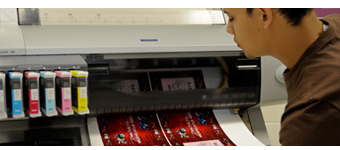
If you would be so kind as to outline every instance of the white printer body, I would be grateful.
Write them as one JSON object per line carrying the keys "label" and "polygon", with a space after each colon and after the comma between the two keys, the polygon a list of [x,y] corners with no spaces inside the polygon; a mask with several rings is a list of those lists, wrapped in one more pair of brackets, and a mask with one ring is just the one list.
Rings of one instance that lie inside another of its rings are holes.
{"label": "white printer body", "polygon": [[[13,142],[13,137],[8,136],[12,130],[15,123],[21,120],[23,127],[17,127],[24,130],[46,128],[51,124],[55,127],[65,126],[65,122],[69,122],[67,126],[80,128],[80,132],[75,143],[82,145],[91,145],[84,124],[86,117],[93,117],[104,114],[114,114],[143,112],[172,111],[192,109],[231,109],[240,108],[247,111],[253,133],[265,146],[270,144],[263,122],[260,106],[269,105],[287,99],[284,83],[282,83],[282,63],[274,58],[265,56],[261,58],[247,59],[242,50],[238,48],[231,35],[226,32],[226,23],[227,17],[220,9],[204,9],[199,11],[208,12],[219,18],[207,23],[194,23],[190,20],[186,22],[181,18],[182,23],[169,22],[174,16],[169,15],[169,11],[164,13],[168,20],[159,21],[162,13],[158,14],[160,18],[150,17],[150,21],[159,20],[154,24],[145,23],[145,19],[124,17],[129,19],[125,24],[117,18],[115,24],[104,23],[104,16],[108,14],[106,8],[102,14],[96,13],[88,24],[82,24],[74,20],[77,13],[67,13],[67,18],[61,18],[57,21],[47,17],[46,12],[42,13],[37,9],[17,9],[15,15],[19,17],[17,25],[0,24],[0,72],[6,75],[10,72],[45,71],[54,71],[83,70],[89,72],[88,83],[88,103],[89,113],[85,115],[74,114],[75,119],[64,117],[51,118],[44,116],[32,119],[26,115],[22,118],[12,118],[10,111],[10,102],[7,98],[7,117],[0,120],[2,136],[0,143]],[[167,88],[154,85],[163,78],[180,77],[188,77],[182,74],[190,75],[195,81],[202,76],[203,90],[164,91]],[[138,80],[140,91],[144,90],[148,92],[136,92],[117,90],[116,84],[127,81],[132,82],[132,78]],[[199,10],[188,9],[187,12],[194,12]],[[119,12],[129,12],[119,8]],[[34,126],[39,121],[44,123]],[[46,20],[51,22],[55,24],[47,24]],[[150,14],[149,9],[143,11]],[[144,84],[139,80],[147,80]],[[199,70],[199,76],[194,72]],[[21,138],[14,142],[25,140]],[[159,10],[152,10],[153,14]],[[183,10],[176,10],[177,14]],[[158,74],[156,72],[169,72]],[[54,17],[50,11],[50,17]],[[161,91],[155,93],[156,89]],[[102,23],[92,23],[96,21]]]}

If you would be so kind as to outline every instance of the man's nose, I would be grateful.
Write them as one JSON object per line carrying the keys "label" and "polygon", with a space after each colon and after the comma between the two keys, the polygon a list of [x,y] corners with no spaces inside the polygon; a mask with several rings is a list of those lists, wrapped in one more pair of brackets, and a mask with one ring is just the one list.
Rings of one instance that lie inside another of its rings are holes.
{"label": "man's nose", "polygon": [[231,23],[228,23],[226,31],[230,34],[234,35],[235,33],[234,34],[234,30],[232,26],[232,25],[229,24]]}

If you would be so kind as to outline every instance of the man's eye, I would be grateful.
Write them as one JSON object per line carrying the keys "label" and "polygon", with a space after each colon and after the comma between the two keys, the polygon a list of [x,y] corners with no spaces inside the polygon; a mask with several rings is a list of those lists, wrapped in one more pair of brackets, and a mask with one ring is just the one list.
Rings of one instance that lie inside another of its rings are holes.
{"label": "man's eye", "polygon": [[229,20],[231,23],[234,19],[235,18],[230,18]]}

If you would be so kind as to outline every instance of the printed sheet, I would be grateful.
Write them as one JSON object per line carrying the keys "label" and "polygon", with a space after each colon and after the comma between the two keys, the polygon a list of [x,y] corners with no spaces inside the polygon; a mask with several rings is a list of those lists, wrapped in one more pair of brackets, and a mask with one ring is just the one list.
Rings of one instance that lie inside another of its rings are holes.
{"label": "printed sheet", "polygon": [[211,110],[201,110],[197,111],[185,111],[148,114],[148,113],[143,114],[123,115],[114,115],[97,117],[97,120],[103,145],[108,146],[170,146],[168,145],[177,146],[235,146],[235,145],[222,130]]}

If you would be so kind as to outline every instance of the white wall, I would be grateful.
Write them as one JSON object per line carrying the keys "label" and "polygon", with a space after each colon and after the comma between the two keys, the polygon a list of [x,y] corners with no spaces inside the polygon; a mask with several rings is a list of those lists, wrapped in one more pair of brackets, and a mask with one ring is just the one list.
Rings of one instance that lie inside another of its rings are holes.
{"label": "white wall", "polygon": [[286,104],[287,103],[280,103],[282,104],[277,104],[265,106],[262,106],[261,109],[268,135],[272,146],[281,146],[281,144],[279,142],[279,133],[281,125],[280,126],[281,117],[284,111]]}

